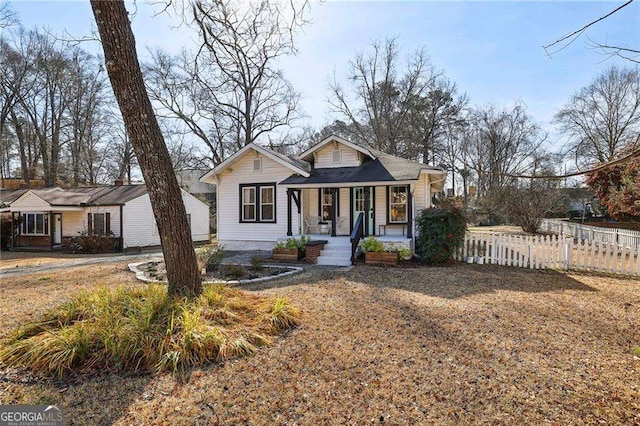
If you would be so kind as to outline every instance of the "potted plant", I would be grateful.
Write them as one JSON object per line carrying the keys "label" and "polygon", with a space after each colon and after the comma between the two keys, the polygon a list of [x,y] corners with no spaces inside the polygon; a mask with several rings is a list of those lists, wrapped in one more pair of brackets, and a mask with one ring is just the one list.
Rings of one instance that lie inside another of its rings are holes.
{"label": "potted plant", "polygon": [[399,251],[387,251],[385,248],[384,243],[378,240],[374,237],[370,236],[361,241],[360,247],[365,254],[365,263],[372,265],[397,265],[399,257]]}
{"label": "potted plant", "polygon": [[466,245],[467,250],[466,263],[470,264],[474,263],[474,259],[475,259],[473,254],[474,248],[473,243],[472,245],[471,241],[467,241]]}
{"label": "potted plant", "polygon": [[480,242],[478,242],[477,249],[477,255],[475,258],[476,263],[481,265],[485,263],[486,246]]}
{"label": "potted plant", "polygon": [[309,240],[307,236],[303,236],[299,239],[291,237],[284,241],[279,241],[273,249],[273,259],[278,260],[296,261],[302,259],[305,253],[304,249],[306,244]]}

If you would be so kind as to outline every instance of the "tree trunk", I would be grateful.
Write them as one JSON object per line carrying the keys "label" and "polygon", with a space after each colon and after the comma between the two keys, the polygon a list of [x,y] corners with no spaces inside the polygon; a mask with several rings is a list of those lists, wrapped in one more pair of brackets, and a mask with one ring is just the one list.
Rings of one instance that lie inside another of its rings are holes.
{"label": "tree trunk", "polygon": [[136,52],[134,38],[124,0],[114,1],[90,0],[103,48],[107,72],[120,108],[128,135],[136,153],[141,170],[147,186],[163,249],[169,285],[167,290],[171,296],[196,296],[202,292],[201,278],[198,269],[185,209],[177,179],[173,171],[170,157],[146,90]]}

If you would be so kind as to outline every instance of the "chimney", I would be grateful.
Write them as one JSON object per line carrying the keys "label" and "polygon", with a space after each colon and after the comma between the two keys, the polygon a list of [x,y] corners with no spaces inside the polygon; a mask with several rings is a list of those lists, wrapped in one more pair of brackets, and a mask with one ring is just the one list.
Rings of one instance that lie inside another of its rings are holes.
{"label": "chimney", "polygon": [[116,179],[114,183],[115,186],[123,186],[124,181],[122,180],[124,179]]}

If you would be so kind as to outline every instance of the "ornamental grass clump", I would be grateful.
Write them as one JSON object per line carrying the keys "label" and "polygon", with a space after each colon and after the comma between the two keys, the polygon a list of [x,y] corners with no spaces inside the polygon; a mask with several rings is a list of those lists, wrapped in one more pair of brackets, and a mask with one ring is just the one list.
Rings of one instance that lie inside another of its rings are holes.
{"label": "ornamental grass clump", "polygon": [[453,260],[455,252],[463,246],[465,233],[467,228],[465,216],[461,209],[453,205],[444,205],[437,208],[423,210],[418,216],[416,220],[418,234],[416,238],[416,253],[428,263],[438,265],[446,264]]}
{"label": "ornamental grass clump", "polygon": [[282,331],[295,327],[299,316],[298,310],[285,299],[260,297],[221,285],[206,285],[202,294],[194,299],[168,297],[166,286],[153,284],[143,288],[121,288],[110,290],[105,288],[80,294],[68,302],[47,312],[37,321],[19,328],[3,341],[0,350],[0,366],[25,368],[39,375],[60,377],[72,371],[86,372],[99,370],[132,373],[166,371],[177,372],[189,367],[255,353],[258,347],[268,345]]}

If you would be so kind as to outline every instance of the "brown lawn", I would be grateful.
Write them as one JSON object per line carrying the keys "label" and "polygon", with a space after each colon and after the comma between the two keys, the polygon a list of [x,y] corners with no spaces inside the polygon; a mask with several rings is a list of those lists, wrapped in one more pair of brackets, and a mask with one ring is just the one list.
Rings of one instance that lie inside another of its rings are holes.
{"label": "brown lawn", "polygon": [[[462,265],[448,268],[388,269],[360,266],[349,272],[314,271],[249,288],[264,295],[284,295],[302,310],[301,326],[255,356],[191,370],[187,378],[169,375],[124,377],[106,373],[98,377],[76,377],[61,383],[34,380],[13,372],[0,374],[0,404],[23,403],[60,403],[70,424],[358,424],[371,423],[402,424],[458,424],[483,423],[532,424],[640,424],[640,361],[633,348],[640,345],[640,281],[511,269],[507,267]],[[137,285],[124,264],[94,266],[1,281],[0,286],[0,334],[69,296],[96,283]]]}

